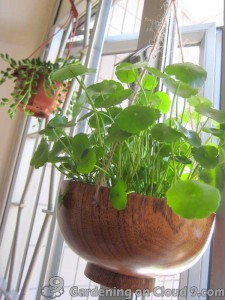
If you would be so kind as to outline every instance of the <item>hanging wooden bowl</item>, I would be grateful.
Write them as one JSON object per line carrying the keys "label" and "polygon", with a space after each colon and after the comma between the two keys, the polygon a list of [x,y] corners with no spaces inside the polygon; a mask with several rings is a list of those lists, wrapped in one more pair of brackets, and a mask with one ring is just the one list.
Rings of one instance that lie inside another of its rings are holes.
{"label": "hanging wooden bowl", "polygon": [[62,186],[63,202],[58,205],[57,215],[59,226],[67,244],[80,256],[88,261],[85,271],[85,275],[92,280],[107,287],[113,287],[132,290],[143,289],[153,290],[156,277],[175,274],[185,271],[198,261],[208,245],[213,232],[214,216],[199,220],[188,220],[180,217],[173,213],[164,200],[132,193],[128,197],[128,203],[126,209],[122,211],[118,211],[112,208],[109,198],[109,189],[105,187],[100,188],[98,200],[99,206],[93,205],[93,199],[96,189],[95,185],[64,181]]}

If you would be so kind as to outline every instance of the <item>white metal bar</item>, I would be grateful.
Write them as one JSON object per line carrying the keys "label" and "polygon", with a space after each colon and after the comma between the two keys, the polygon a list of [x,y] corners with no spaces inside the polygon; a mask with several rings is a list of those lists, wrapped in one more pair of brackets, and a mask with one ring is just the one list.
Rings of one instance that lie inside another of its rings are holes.
{"label": "white metal bar", "polygon": [[[48,205],[48,209],[47,208],[45,219],[43,223],[41,233],[40,231],[39,237],[30,265],[21,291],[20,298],[23,299],[24,295],[26,295],[33,272],[34,268],[36,264],[40,249],[44,239],[44,235],[47,229],[50,218],[53,214],[51,214],[52,211],[53,213],[55,196],[56,196],[54,192],[56,184],[56,171],[52,166],[51,180],[50,185],[49,198]],[[66,32],[65,32],[63,40],[59,49],[58,57],[59,56],[60,57],[63,55],[69,35],[72,29],[72,22],[71,22]],[[21,272],[17,286],[18,289],[20,284],[22,274]],[[69,102],[69,97],[67,97],[66,101]],[[51,212],[48,215],[47,211]]]}
{"label": "white metal bar", "polygon": [[[18,206],[18,210],[15,230],[13,242],[12,247],[10,252],[11,256],[11,263],[9,257],[10,266],[9,277],[6,289],[11,294],[12,286],[12,279],[14,272],[16,252],[17,247],[18,243],[18,236],[20,228],[21,216],[21,211],[23,207],[24,202],[27,191],[33,172],[33,168],[30,168],[27,176],[25,185],[22,196],[20,202]],[[12,180],[8,197],[6,210],[4,216],[4,220],[0,238],[2,239],[7,218],[9,209],[10,208],[12,195],[16,182],[22,156],[24,147],[26,140],[27,134],[30,126],[30,122],[31,118],[28,118],[26,123],[25,130],[23,130],[22,140],[20,144],[20,147]],[[31,224],[31,228],[28,234],[27,241],[25,248],[25,252],[23,257],[18,279],[17,284],[17,289],[18,291],[23,271],[28,248],[29,246],[29,242],[32,230],[33,224]],[[43,224],[43,233],[46,229],[45,225],[47,225],[49,219],[49,215],[46,215],[46,218]],[[48,59],[54,60],[53,55],[50,50],[48,54]],[[56,34],[58,35],[53,38],[54,45],[56,37],[58,39],[60,35]],[[40,193],[41,186],[42,179],[39,183],[39,191]],[[36,138],[35,148],[36,148],[39,138]],[[35,210],[31,222],[34,222],[35,214]],[[49,209],[52,209],[51,200],[49,203]],[[40,245],[43,235],[42,234],[39,240]],[[66,40],[64,38],[64,48],[66,44]],[[62,45],[59,50],[64,51]],[[37,248],[35,252],[38,252],[39,248]],[[37,254],[34,258],[34,262],[37,256]],[[5,273],[7,274],[7,269]],[[37,205],[37,202],[34,209]],[[38,200],[38,195],[37,198]]]}
{"label": "white metal bar", "polygon": [[[99,63],[100,63],[100,59],[99,59],[102,53],[103,44],[105,36],[105,31],[107,23],[108,17],[112,4],[112,0],[101,0],[99,4],[99,8],[97,13],[93,31],[90,43],[90,47],[89,47],[85,64],[87,67],[92,68],[98,69]],[[91,84],[95,82],[95,74],[88,76],[88,83],[91,82]]]}
{"label": "white metal bar", "polygon": [[[98,13],[97,11],[94,27],[92,34],[90,43],[90,47],[88,49],[87,56],[85,61],[85,65],[89,68],[93,68],[97,70],[99,66],[102,53],[103,47],[106,31],[106,27],[110,11],[112,4],[112,0],[101,0],[99,4]],[[85,82],[87,86],[88,86],[95,83],[96,79],[96,74],[94,73],[85,78]],[[86,128],[86,120],[79,122],[79,126],[76,127],[76,131],[79,132],[85,132]],[[82,117],[85,113],[86,115],[87,110],[84,110],[81,112],[79,117]],[[72,128],[71,133],[72,134],[73,133],[73,129]]]}
{"label": "white metal bar", "polygon": [[[25,296],[27,292],[32,275],[35,269],[35,267],[37,260],[39,254],[44,241],[44,236],[46,232],[52,218],[52,214],[46,214],[45,217],[38,239],[28,270],[21,291],[19,299],[22,300]],[[49,196],[48,205],[47,209],[52,212],[54,208],[54,202],[56,195],[55,191],[56,183],[56,170],[52,166],[50,185]]]}
{"label": "white metal bar", "polygon": [[9,210],[10,208],[12,195],[14,190],[17,178],[18,170],[19,172],[20,162],[22,157],[24,146],[26,141],[26,137],[30,124],[30,122],[31,120],[29,116],[26,120],[24,129],[22,135],[18,153],[16,160],[15,168],[14,169],[10,186],[8,195],[7,200],[6,208],[5,208],[3,220],[1,225],[0,238],[0,246],[2,241],[4,231],[5,229],[7,219]]}
{"label": "white metal bar", "polygon": [[59,51],[57,57],[59,57],[59,58],[63,57],[63,54],[65,50],[68,40],[69,37],[72,29],[73,24],[73,20],[71,20],[70,23],[63,36],[63,39],[60,45]]}
{"label": "white metal bar", "polygon": [[[57,274],[58,268],[58,264],[57,266],[56,261],[60,262],[59,258],[58,261],[55,256],[59,257],[59,253],[61,249],[62,252],[63,244],[63,238],[58,228],[55,233],[55,241],[57,241],[57,248],[54,253],[54,254],[49,263],[50,265],[47,273],[42,272],[42,278],[39,283],[38,290],[38,292],[41,288],[44,277],[44,274],[47,281],[52,276]],[[98,64],[100,60],[101,56],[102,46],[104,42],[105,31],[102,31],[102,35],[97,37],[99,38],[97,39],[95,38],[95,34],[99,33],[98,32],[94,30],[93,33],[92,40],[91,44],[90,42],[91,47],[97,47],[95,48],[99,50],[97,54],[95,51],[88,51],[88,55],[95,55],[95,61],[94,59],[90,60]],[[96,18],[97,18],[95,22],[95,28],[99,28],[96,24],[102,24],[102,26],[106,25],[107,20],[110,9],[109,3],[106,1],[101,1],[103,2],[99,5],[99,9]],[[46,249],[51,249],[50,245],[51,246],[52,241],[50,238],[48,245]],[[46,258],[45,256],[45,263],[47,266],[47,263],[49,259],[49,255],[48,254]],[[71,87],[70,91],[70,95],[72,95],[72,93],[73,89]],[[87,57],[86,62],[87,62],[91,59]],[[87,27],[86,29],[87,31],[91,28]],[[91,68],[95,66],[89,65]],[[52,228],[52,232],[54,228],[54,227],[53,225]],[[54,218],[52,221],[54,225]],[[38,299],[38,295],[37,294],[36,299]],[[92,79],[95,80],[94,76]],[[89,18],[90,16],[90,11],[89,13]],[[71,135],[73,131],[72,129],[71,133]],[[93,41],[94,41],[96,42],[94,44]],[[61,176],[62,180],[63,176]]]}
{"label": "white metal bar", "polygon": [[[48,51],[46,51],[45,56],[46,56],[46,60],[50,60],[50,61],[54,62],[55,60],[58,56],[59,50],[60,52],[59,46],[60,42],[62,39],[64,35],[64,31],[62,27],[61,29],[61,31],[59,26],[53,26],[51,31],[54,32],[52,33],[57,35],[54,35],[52,41],[51,40],[51,45],[54,45],[54,48],[53,46],[49,47]],[[45,57],[44,58],[45,60]]]}
{"label": "white metal bar", "polygon": [[[29,184],[33,174],[34,168],[30,167],[28,171],[28,172],[25,184],[21,198],[19,204],[17,213],[16,222],[13,240],[12,245],[12,249],[10,252],[11,257],[10,264],[9,275],[7,287],[7,291],[10,291],[12,287],[12,281],[15,268],[15,264],[16,252],[19,241],[19,236],[20,228],[22,220],[22,210],[24,206],[25,202],[26,195],[28,191]],[[40,138],[38,138],[35,143],[33,150],[33,154],[37,146],[39,139]],[[43,122],[40,124],[40,128],[42,126]]]}
{"label": "white metal bar", "polygon": [[[40,293],[40,291],[43,285],[45,277],[49,277],[50,275],[49,273],[54,274],[52,273],[57,274],[59,265],[60,257],[63,247],[63,242],[64,242],[61,234],[59,231],[58,227],[56,227],[57,229],[55,233],[55,237],[54,241],[57,241],[57,246],[55,243],[55,247],[52,247],[52,240],[54,239],[48,239],[48,241],[45,252],[45,256],[43,262],[41,274],[38,286],[36,295],[36,299],[39,299]],[[65,113],[69,104],[69,102],[73,94],[76,85],[75,81],[75,79],[70,87],[69,94],[67,95],[67,99],[66,104],[63,109],[63,113]],[[56,216],[55,214],[52,220],[50,231],[50,236],[52,236],[53,238],[55,227]],[[87,14],[87,18],[91,18],[91,3],[92,2],[88,1],[87,6],[88,10]],[[54,257],[54,260],[50,259],[50,262],[49,259],[49,251],[53,248],[54,253],[52,253]],[[90,31],[89,30],[90,22],[90,20],[89,20],[87,21],[86,22],[86,31]],[[46,265],[47,267],[48,263],[50,264],[50,266],[49,270],[46,270]],[[58,259],[59,260],[55,260],[55,255],[57,255]],[[86,32],[86,36],[89,37],[89,32],[88,33]],[[61,176],[60,183],[63,177],[64,176]],[[58,264],[56,264],[56,261],[58,261]],[[66,41],[66,39],[63,40]]]}
{"label": "white metal bar", "polygon": [[34,267],[36,264],[39,253],[43,244],[45,234],[46,234],[47,229],[49,226],[51,219],[51,215],[46,214],[41,230],[39,236],[34,252],[32,258],[31,262],[29,267],[20,293],[19,300],[25,300],[26,298],[26,293],[28,289],[30,281],[31,278],[34,271],[35,271]]}
{"label": "white metal bar", "polygon": [[[36,298],[34,299],[38,300],[40,299],[41,291],[41,290],[44,285],[44,280],[49,259],[49,254],[50,252],[52,256],[51,249],[54,232],[56,221],[56,209],[53,215],[48,233],[48,241],[45,250],[45,254],[43,260],[40,277],[39,280],[36,293]],[[56,261],[55,262],[56,264]]]}
{"label": "white metal bar", "polygon": [[91,17],[92,9],[92,5],[91,0],[86,0],[86,9],[85,24],[84,39],[83,43],[83,47],[84,47],[88,46],[89,42],[90,29]]}
{"label": "white metal bar", "polygon": [[0,280],[0,299],[3,300],[18,300],[19,295],[18,294],[17,292],[13,291],[6,291],[7,282],[4,280]]}
{"label": "white metal bar", "polygon": [[[107,36],[105,39],[102,52],[102,55],[110,55],[124,53],[129,53],[133,52],[137,50],[138,40],[139,33],[130,33],[130,34],[123,35],[125,34],[111,36]],[[73,52],[74,54],[80,52],[83,46],[83,41],[79,41],[74,43],[74,47]]]}
{"label": "white metal bar", "polygon": [[204,97],[211,99],[213,99],[214,93],[215,71],[215,66],[216,44],[216,23],[209,23],[207,24],[190,25],[181,27],[181,33],[184,41],[187,44],[192,42],[197,43],[195,42],[202,43],[201,46],[202,54],[200,58],[202,66],[207,70],[207,77],[206,81],[204,85]]}
{"label": "white metal bar", "polygon": [[36,214],[37,206],[38,208],[38,203],[41,191],[43,181],[46,167],[45,165],[42,170],[42,172],[41,176],[37,193],[33,210],[30,226],[28,234],[24,251],[20,267],[18,274],[18,277],[16,287],[16,291],[19,292],[20,287],[24,269],[28,251],[31,237],[34,225],[35,218]]}
{"label": "white metal bar", "polygon": [[[59,246],[58,242],[60,243],[60,247],[62,251],[63,245],[63,239],[58,229],[56,232],[57,249],[52,249],[52,239],[49,239],[48,244],[46,248],[46,253],[43,266],[45,265],[45,269],[42,268],[42,273],[38,288],[38,292],[42,286],[43,283],[44,275],[47,280],[49,280],[50,276],[55,275],[57,275],[52,273],[58,270],[58,266],[56,266],[55,261],[55,259],[53,263],[53,261],[49,262],[49,256],[48,254],[50,250],[51,249],[57,253],[59,257]],[[103,18],[106,23],[108,16],[106,13],[107,11],[109,14],[109,10],[105,10],[104,7],[106,3],[102,3],[102,6],[101,4],[99,10],[103,15],[104,13],[104,18],[98,12],[98,16],[102,18],[96,20],[96,22],[100,22]],[[96,47],[98,42],[98,44],[98,48],[102,49],[102,45],[99,45],[100,43],[102,44],[104,40],[104,32],[102,32],[102,37],[97,40],[95,45]],[[51,232],[53,233],[55,225],[55,218],[53,218],[52,221]],[[47,273],[46,272],[46,266],[48,262],[52,264]],[[96,59],[100,60],[101,54],[99,51]],[[96,56],[96,53],[94,52],[89,51],[87,55],[91,55],[95,54]],[[40,295],[36,294],[36,299],[40,299],[37,297]],[[72,93],[72,88],[70,91],[71,95]],[[92,37],[93,41],[94,37]],[[88,62],[88,57],[87,60]],[[93,66],[88,66],[91,67]]]}
{"label": "white metal bar", "polygon": [[[221,202],[219,209],[216,216],[216,223],[214,237],[213,241],[212,254],[210,265],[210,270],[209,289],[216,289],[220,290],[225,291],[225,244],[224,239],[225,217],[225,190],[223,190]],[[225,79],[225,33],[224,26],[223,24],[222,31],[222,55],[221,60],[222,58],[221,71],[221,88],[220,107],[222,111],[225,111],[225,83],[224,85]],[[220,297],[215,295],[209,298],[210,300],[225,299],[225,297]],[[224,2],[224,23],[225,25],[225,0]]]}

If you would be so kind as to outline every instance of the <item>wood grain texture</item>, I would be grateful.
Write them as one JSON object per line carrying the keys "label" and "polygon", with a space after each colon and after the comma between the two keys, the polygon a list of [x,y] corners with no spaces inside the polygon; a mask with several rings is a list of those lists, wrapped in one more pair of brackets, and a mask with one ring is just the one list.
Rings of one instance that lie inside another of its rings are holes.
{"label": "wood grain texture", "polygon": [[[106,286],[104,276],[102,271],[106,270],[104,275],[110,277],[110,270],[115,278],[115,273],[122,275],[143,279],[151,278],[163,275],[170,275],[182,272],[194,264],[201,256],[209,241],[213,231],[214,214],[203,220],[188,220],[175,215],[167,205],[165,200],[134,194],[128,195],[128,203],[126,209],[122,211],[118,211],[112,208],[109,198],[109,189],[104,187],[100,188],[98,206],[93,206],[93,199],[96,189],[94,185],[65,181],[62,187],[62,192],[64,196],[62,205],[58,206],[57,217],[60,229],[67,243],[75,252],[93,265],[92,271],[89,266],[86,270],[87,276],[93,280],[93,276],[97,282]],[[113,279],[115,280],[108,280],[108,287],[114,287],[116,283],[121,285],[121,280]],[[123,283],[121,287],[126,286],[128,289],[127,284]],[[146,285],[149,285],[149,281],[146,281]],[[136,282],[134,287],[138,288]],[[94,266],[98,266],[97,270]],[[103,269],[101,272],[99,268]]]}
{"label": "wood grain texture", "polygon": [[111,288],[115,287],[118,289],[130,290],[134,292],[138,290],[147,290],[150,292],[152,292],[155,286],[155,278],[143,278],[124,275],[110,271],[107,270],[90,263],[87,263],[84,274],[90,279],[95,282],[97,282],[106,287],[111,287]]}

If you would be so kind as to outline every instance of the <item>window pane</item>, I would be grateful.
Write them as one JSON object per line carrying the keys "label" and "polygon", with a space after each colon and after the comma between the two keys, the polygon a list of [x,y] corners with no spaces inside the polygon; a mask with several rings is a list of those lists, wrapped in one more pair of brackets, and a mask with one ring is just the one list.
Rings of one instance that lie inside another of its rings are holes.
{"label": "window pane", "polygon": [[180,0],[179,3],[179,11],[180,25],[200,24],[201,23],[216,23],[217,26],[223,26],[224,21],[223,20],[223,13],[224,1],[222,0]]}

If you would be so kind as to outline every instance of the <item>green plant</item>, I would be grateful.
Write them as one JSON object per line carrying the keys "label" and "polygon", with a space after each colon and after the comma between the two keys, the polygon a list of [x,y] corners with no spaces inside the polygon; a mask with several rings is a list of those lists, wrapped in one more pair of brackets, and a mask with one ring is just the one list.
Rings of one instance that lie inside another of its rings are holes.
{"label": "green plant", "polygon": [[[49,162],[68,178],[78,181],[110,187],[110,199],[114,208],[120,210],[125,208],[127,200],[127,194],[133,192],[167,199],[167,203],[177,214],[187,218],[203,218],[216,211],[220,201],[220,192],[223,188],[225,155],[224,148],[225,129],[220,124],[225,122],[225,113],[212,108],[211,101],[197,94],[205,81],[208,74],[201,67],[190,63],[174,64],[169,66],[162,72],[143,63],[132,64],[128,63],[122,63],[116,67],[116,75],[119,81],[108,80],[86,87],[82,75],[90,71],[82,66],[64,67],[52,74],[52,80],[63,81],[72,77],[76,79],[84,91],[74,105],[73,115],[77,126],[82,120],[87,120],[89,127],[89,133],[80,133],[70,136],[65,128],[75,125],[65,117],[57,115],[48,124],[46,128],[40,132],[43,136],[40,144],[30,164],[38,168]],[[163,83],[169,92],[156,91],[159,81]],[[88,111],[78,119],[77,117],[83,107]],[[129,98],[129,106],[125,107],[121,103]],[[144,74],[140,82],[139,71],[142,67]],[[136,85],[135,93],[130,87],[131,83]],[[209,125],[209,120],[213,120],[214,128]]]}
{"label": "green plant", "polygon": [[[18,106],[22,104],[23,109],[26,114],[32,115],[32,112],[27,108],[30,98],[37,93],[39,79],[43,78],[43,85],[46,96],[50,98],[54,96],[57,90],[60,90],[58,102],[62,103],[61,96],[65,93],[68,82],[63,84],[59,87],[58,83],[53,82],[50,75],[53,72],[64,66],[75,62],[75,58],[61,59],[57,59],[55,63],[51,63],[50,61],[43,61],[39,58],[25,59],[17,61],[12,58],[7,54],[2,54],[1,52],[0,57],[8,63],[8,67],[0,72],[2,76],[0,80],[0,85],[4,83],[5,81],[13,79],[14,81],[14,90],[11,94],[12,98],[4,98],[0,100],[0,106],[9,106],[8,112],[10,117],[13,118],[17,110]],[[59,106],[57,110],[60,110]]]}

